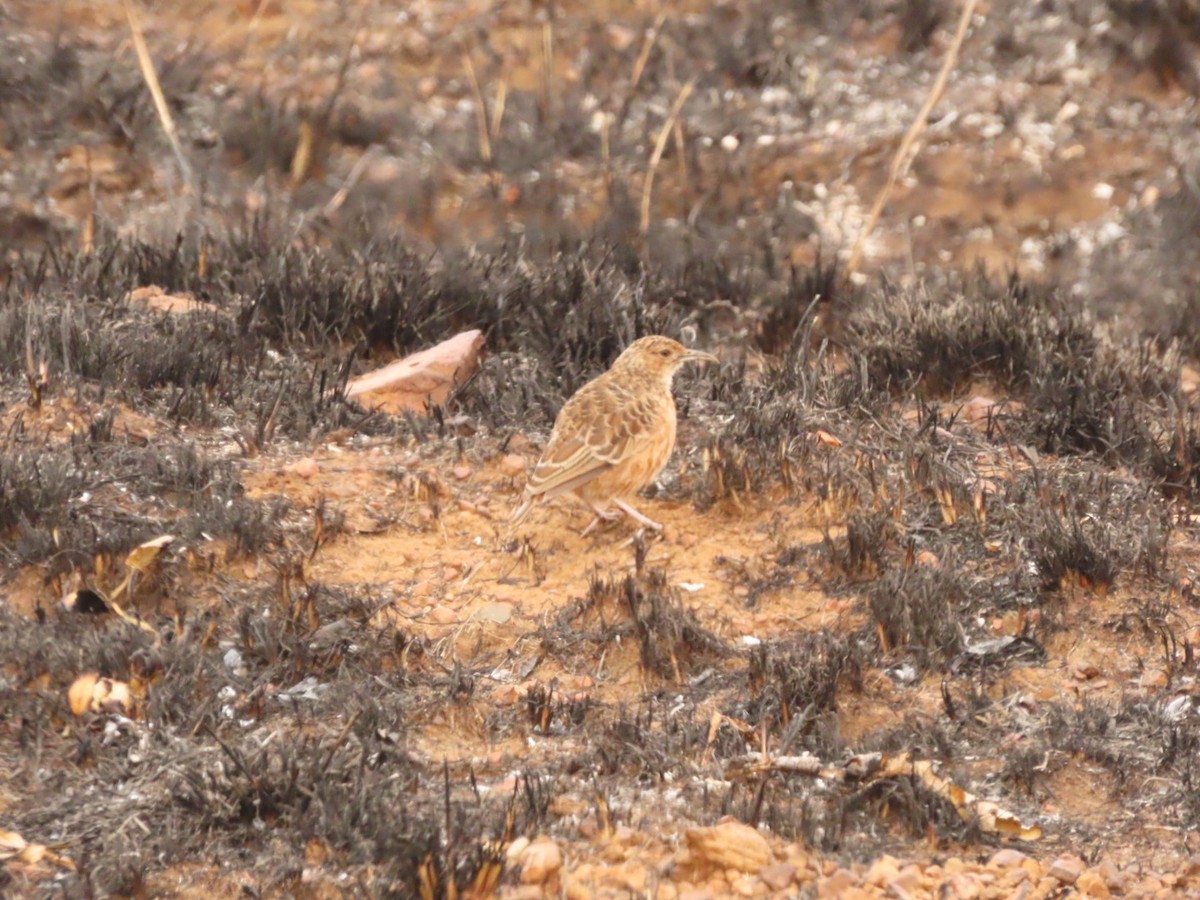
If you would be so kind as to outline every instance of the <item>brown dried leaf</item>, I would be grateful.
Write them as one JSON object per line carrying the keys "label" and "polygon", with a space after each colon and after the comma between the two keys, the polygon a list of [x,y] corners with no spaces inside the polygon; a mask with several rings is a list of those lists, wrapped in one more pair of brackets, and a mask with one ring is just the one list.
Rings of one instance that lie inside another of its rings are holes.
{"label": "brown dried leaf", "polygon": [[942,486],[936,486],[935,491],[939,504],[943,520],[946,525],[952,525],[956,523],[957,519],[957,511],[955,507],[953,492],[949,488]]}
{"label": "brown dried leaf", "polygon": [[828,432],[822,430],[818,430],[813,433],[813,438],[819,443],[832,447],[840,447],[844,444],[839,438]]}
{"label": "brown dried leaf", "polygon": [[19,834],[15,832],[0,829],[0,862],[16,858],[23,852],[28,845],[27,841]]}
{"label": "brown dried leaf", "polygon": [[126,558],[126,566],[144,574],[157,558],[163,549],[168,546],[176,539],[174,535],[161,535],[134,548]]}
{"label": "brown dried leaf", "polygon": [[27,842],[19,833],[0,829],[0,863],[15,861],[31,866],[36,866],[44,859],[69,870],[76,870],[72,861],[53,852],[45,845]]}
{"label": "brown dried leaf", "polygon": [[100,676],[96,673],[85,673],[77,678],[68,689],[68,703],[74,715],[80,716],[88,712],[103,713],[116,713],[127,716],[132,715],[135,707],[132,691],[127,683]]}
{"label": "brown dried leaf", "polygon": [[929,790],[948,800],[963,817],[974,815],[984,830],[1013,836],[1030,841],[1037,840],[1043,835],[1039,826],[1026,826],[1013,814],[1001,808],[993,802],[982,799],[937,774],[933,762],[929,760],[913,760],[907,752],[893,757],[885,757],[878,773],[880,777],[910,776],[917,779]]}
{"label": "brown dried leaf", "polygon": [[80,716],[89,711],[96,683],[100,677],[95,673],[88,673],[78,677],[68,689],[68,700],[71,711],[75,716]]}

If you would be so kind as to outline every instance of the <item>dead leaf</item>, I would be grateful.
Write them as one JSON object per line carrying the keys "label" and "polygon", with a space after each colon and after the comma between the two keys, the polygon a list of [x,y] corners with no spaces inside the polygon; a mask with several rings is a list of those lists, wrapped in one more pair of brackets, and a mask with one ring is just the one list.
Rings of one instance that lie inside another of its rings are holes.
{"label": "dead leaf", "polygon": [[822,430],[813,431],[813,438],[819,443],[832,447],[841,447],[844,443],[834,435]]}
{"label": "dead leaf", "polygon": [[990,801],[979,801],[975,808],[976,813],[982,827],[986,830],[1016,837],[1021,840],[1032,841],[1040,839],[1042,835],[1042,829],[1038,826],[1027,826],[1022,823],[1012,814],[1002,809],[996,804]]}
{"label": "dead leaf", "polygon": [[25,839],[18,833],[4,830],[0,830],[0,861],[6,861],[17,857],[28,845]]}
{"label": "dead leaf", "polygon": [[985,831],[1010,835],[1029,841],[1038,840],[1042,835],[1042,829],[1035,825],[1025,825],[1014,815],[991,801],[983,800],[936,773],[934,761],[928,760],[913,760],[907,752],[891,757],[884,757],[878,773],[880,777],[892,777],[907,776],[917,779],[929,790],[948,800],[964,819],[974,816]]}
{"label": "dead leaf", "polygon": [[75,716],[80,716],[89,710],[96,683],[99,677],[96,673],[88,673],[78,677],[68,689],[68,700],[71,711]]}
{"label": "dead leaf", "polygon": [[161,535],[134,548],[126,557],[126,564],[130,569],[145,573],[157,558],[163,549],[171,544],[176,539],[174,535]]}
{"label": "dead leaf", "polygon": [[46,845],[28,842],[18,833],[0,829],[0,863],[16,861],[32,866],[38,865],[44,859],[66,869],[75,870],[74,862],[50,850]]}
{"label": "dead leaf", "polygon": [[73,714],[79,717],[88,712],[101,713],[116,713],[127,716],[132,716],[135,706],[132,691],[127,683],[100,676],[98,673],[85,673],[77,678],[68,689],[68,702]]}
{"label": "dead leaf", "polygon": [[129,587],[135,572],[145,574],[153,564],[164,548],[170,545],[176,538],[172,535],[161,535],[134,548],[126,557],[127,574],[125,578],[107,600],[109,607],[126,622],[154,636],[157,644],[160,638],[155,629],[138,616],[129,614],[116,601]]}

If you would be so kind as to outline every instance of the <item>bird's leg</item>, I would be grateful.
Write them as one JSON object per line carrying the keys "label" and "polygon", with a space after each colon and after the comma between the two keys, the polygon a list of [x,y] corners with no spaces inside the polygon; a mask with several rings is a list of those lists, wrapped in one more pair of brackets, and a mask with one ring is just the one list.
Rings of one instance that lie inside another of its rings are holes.
{"label": "bird's leg", "polygon": [[512,525],[516,525],[522,520],[532,507],[535,501],[534,497],[524,496],[519,506],[512,513],[509,520]]}
{"label": "bird's leg", "polygon": [[614,504],[622,511],[631,518],[643,525],[656,531],[661,531],[663,526],[636,510],[630,505],[619,499],[614,499]]}
{"label": "bird's leg", "polygon": [[602,522],[609,523],[617,520],[620,516],[619,512],[602,508],[595,504],[589,504],[595,513],[595,517],[585,529],[581,532],[581,536],[586,536],[598,525]]}

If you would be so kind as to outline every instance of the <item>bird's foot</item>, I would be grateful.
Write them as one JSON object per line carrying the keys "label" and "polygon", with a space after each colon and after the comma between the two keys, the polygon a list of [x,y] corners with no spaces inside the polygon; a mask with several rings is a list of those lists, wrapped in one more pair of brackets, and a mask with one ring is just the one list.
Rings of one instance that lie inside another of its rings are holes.
{"label": "bird's foot", "polygon": [[644,553],[653,543],[663,540],[663,531],[650,528],[646,526],[639,526],[633,534],[619,545],[621,548],[628,547],[637,547],[640,542],[641,548],[640,552]]}
{"label": "bird's foot", "polygon": [[595,513],[595,517],[585,529],[581,532],[581,536],[585,537],[589,534],[601,523],[610,524],[618,520],[622,516],[620,511],[608,509],[608,510],[597,507],[592,507]]}
{"label": "bird's foot", "polygon": [[617,499],[613,502],[620,510],[640,524],[657,532],[661,532],[663,528],[661,524],[651,519],[638,511],[630,505],[621,500]]}

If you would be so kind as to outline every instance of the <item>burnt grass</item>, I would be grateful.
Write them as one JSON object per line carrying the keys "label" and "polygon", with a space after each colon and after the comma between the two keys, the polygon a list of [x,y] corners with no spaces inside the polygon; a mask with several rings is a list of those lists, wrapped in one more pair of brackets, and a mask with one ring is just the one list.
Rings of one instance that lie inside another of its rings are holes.
{"label": "burnt grass", "polygon": [[[281,890],[300,885],[305,859],[331,860],[365,896],[448,896],[501,879],[502,844],[515,836],[571,828],[548,810],[581,784],[619,810],[672,778],[701,823],[728,813],[847,859],[936,837],[941,847],[986,848],[997,841],[914,779],[894,779],[841,790],[785,773],[731,781],[723,792],[692,779],[736,766],[766,733],[779,754],[813,753],[831,765],[869,749],[938,759],[949,776],[1034,820],[1053,771],[1079,755],[1112,773],[1112,796],[1129,810],[1157,805],[1161,822],[1196,825],[1200,716],[1192,705],[1128,699],[1113,706],[1026,705],[987,689],[1008,666],[1047,664],[1046,642],[1068,626],[1067,598],[1117,588],[1191,604],[1187,568],[1169,554],[1169,538],[1195,515],[1200,426],[1178,387],[1179,355],[1148,337],[1112,334],[1054,289],[957,276],[914,292],[887,287],[840,291],[829,269],[790,273],[766,302],[751,300],[768,273],[694,259],[656,268],[619,249],[584,244],[540,260],[507,253],[429,259],[392,242],[367,255],[288,248],[257,233],[207,245],[203,275],[196,247],[112,244],[88,255],[57,246],[18,257],[0,295],[0,375],[8,424],[0,445],[0,551],[10,572],[32,564],[54,585],[165,531],[179,539],[142,590],[139,609],[154,635],[108,617],[45,608],[29,619],[4,609],[0,637],[0,763],[11,773],[8,824],[31,840],[64,846],[79,868],[48,878],[9,873],[4,891],[135,895],[155,870],[175,862],[215,860],[256,870]],[[497,452],[515,431],[546,427],[566,396],[641,333],[679,333],[728,352],[721,370],[694,377],[680,415],[700,429],[701,477],[665,488],[705,508],[766,493],[835,510],[823,543],[781,548],[746,600],[807,576],[832,595],[853,597],[866,625],[853,634],[795,631],[746,649],[709,633],[636,544],[634,574],[599,572],[577,601],[535,635],[541,652],[565,663],[632,641],[652,687],[614,709],[539,686],[514,708],[491,708],[476,686],[496,661],[452,659],[373,615],[394,597],[302,583],[296,561],[317,548],[311,520],[243,496],[241,462],[279,442],[314,441],[338,428],[392,436],[397,444]],[[347,377],[382,354],[410,352],[464,326],[485,329],[491,354],[480,373],[431,421],[374,416],[335,396]],[[483,733],[575,739],[584,749],[538,757],[503,794],[480,789],[471,765],[415,756],[407,736],[435,716],[483,722]],[[840,737],[835,711],[877,670],[903,693],[917,679],[942,679],[942,708],[852,746]],[[1102,627],[1151,637],[1173,678],[1195,673],[1194,649],[1183,642],[1169,603],[1130,599],[1128,613]],[[64,688],[87,670],[142,686],[141,717],[70,716]],[[205,574],[193,551],[205,539],[223,539],[225,559],[262,559],[271,573],[254,586],[210,575],[217,607],[188,605]],[[122,298],[144,283],[194,294],[223,312],[174,318],[135,310]],[[982,428],[965,424],[944,402],[982,383],[1011,398]],[[33,427],[42,408],[69,402],[86,413],[71,438],[53,441]],[[764,325],[750,336],[707,314],[699,297],[731,295]],[[1023,742],[997,772],[977,779],[966,764],[1015,732]],[[149,442],[114,427],[118,407],[156,419],[164,431]],[[1016,610],[1027,618],[1021,635],[995,640],[984,622]],[[1004,478],[980,475],[980,459],[1019,461]],[[760,373],[749,366],[755,346],[771,348]],[[727,717],[711,730],[713,706]]]}

